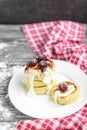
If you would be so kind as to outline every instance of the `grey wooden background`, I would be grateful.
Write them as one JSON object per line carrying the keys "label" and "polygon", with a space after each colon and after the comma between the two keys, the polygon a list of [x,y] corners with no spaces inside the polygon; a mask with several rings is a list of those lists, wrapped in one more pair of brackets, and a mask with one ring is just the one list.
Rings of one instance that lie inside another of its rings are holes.
{"label": "grey wooden background", "polygon": [[[30,117],[25,115],[17,110],[13,105],[10,100],[8,96],[8,85],[10,80],[12,76],[15,72],[16,71],[22,66],[32,57],[34,57],[34,54],[28,43],[26,38],[25,37],[23,31],[22,33],[21,25],[0,25],[0,130],[15,130],[15,128],[19,120],[20,121],[22,119],[34,119]],[[84,42],[87,43],[87,25],[85,25],[85,35]]]}
{"label": "grey wooden background", "polygon": [[85,0],[54,0],[56,1],[52,0],[20,0],[0,0],[0,24],[18,24],[33,23],[43,21],[61,20],[67,20],[76,21],[80,22],[87,23],[87,1]]}

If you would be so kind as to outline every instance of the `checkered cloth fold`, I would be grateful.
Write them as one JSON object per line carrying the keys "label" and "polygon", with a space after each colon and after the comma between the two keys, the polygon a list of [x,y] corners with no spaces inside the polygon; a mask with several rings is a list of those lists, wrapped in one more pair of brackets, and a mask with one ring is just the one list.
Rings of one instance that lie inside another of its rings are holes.
{"label": "checkered cloth fold", "polygon": [[[70,62],[78,66],[83,70],[86,75],[87,73],[87,45],[83,43],[85,31],[84,28],[84,24],[68,21],[52,21],[50,22],[44,22],[35,24],[31,24],[23,25],[23,28],[22,28],[27,39],[29,44],[36,55],[37,56],[43,53],[45,55],[49,58],[54,59],[62,60]],[[45,119],[27,120],[29,121],[24,120],[20,121],[17,126],[16,130],[67,130],[87,130],[87,103],[82,109],[75,113],[69,116],[62,118]]]}

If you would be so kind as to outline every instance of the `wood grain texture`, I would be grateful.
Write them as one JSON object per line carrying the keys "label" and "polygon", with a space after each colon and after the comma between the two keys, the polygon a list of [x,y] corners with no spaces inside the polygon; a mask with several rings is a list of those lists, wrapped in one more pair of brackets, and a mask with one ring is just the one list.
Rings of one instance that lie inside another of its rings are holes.
{"label": "wood grain texture", "polygon": [[[30,58],[34,57],[34,54],[27,41],[26,36],[25,38],[23,31],[22,33],[21,25],[0,25],[0,130],[10,130],[10,128],[13,128],[15,130],[15,128],[17,124],[17,122],[23,119],[32,119],[34,118],[25,115],[16,109],[11,102],[8,96],[8,85],[11,78],[15,70],[16,70],[25,64]],[[85,37],[84,42],[87,43],[87,25],[85,25]]]}

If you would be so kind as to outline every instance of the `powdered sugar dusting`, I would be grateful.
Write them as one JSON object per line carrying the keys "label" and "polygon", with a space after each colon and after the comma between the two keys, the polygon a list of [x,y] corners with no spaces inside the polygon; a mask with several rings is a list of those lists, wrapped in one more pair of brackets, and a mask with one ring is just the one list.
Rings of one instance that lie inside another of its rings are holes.
{"label": "powdered sugar dusting", "polygon": [[3,49],[8,46],[8,45],[4,43],[0,43],[0,49]]}
{"label": "powdered sugar dusting", "polygon": [[[8,103],[8,94],[7,90],[8,90],[7,84],[9,83],[9,79],[17,72],[22,68],[22,66],[14,65],[16,66],[12,65],[14,66],[8,64],[8,62],[4,61],[6,62],[0,62],[0,89],[2,93],[1,92],[2,96],[0,98],[1,99],[0,102],[0,114],[1,116],[0,117],[2,121],[5,120],[3,121],[8,121],[8,120],[13,118],[14,117],[14,113],[11,111],[12,110],[8,108],[10,107],[7,107],[6,103]],[[16,125],[14,122],[13,125],[10,121],[10,123],[8,122],[4,122],[6,123],[3,122],[1,123],[0,124],[0,130],[16,130],[14,129],[16,126]],[[5,95],[2,94],[5,93]],[[5,84],[4,86],[2,85]],[[10,104],[10,101],[9,102]]]}
{"label": "powdered sugar dusting", "polygon": [[6,63],[4,62],[0,62],[0,68],[2,68],[5,67],[3,68],[7,67]]}
{"label": "powdered sugar dusting", "polygon": [[17,66],[19,65],[13,66],[9,66],[9,68],[6,62],[0,62],[0,70],[1,68],[0,73],[0,83],[1,83],[7,79],[5,78],[8,78],[12,76],[17,72],[19,72],[17,71],[24,67],[20,66]]}
{"label": "powdered sugar dusting", "polygon": [[1,123],[0,126],[0,130],[15,130],[15,128],[14,127],[16,126],[14,126],[12,127],[10,123]]}
{"label": "powdered sugar dusting", "polygon": [[11,112],[8,108],[4,107],[3,103],[0,101],[0,114],[1,112],[5,120],[9,119],[11,116],[12,115]]}

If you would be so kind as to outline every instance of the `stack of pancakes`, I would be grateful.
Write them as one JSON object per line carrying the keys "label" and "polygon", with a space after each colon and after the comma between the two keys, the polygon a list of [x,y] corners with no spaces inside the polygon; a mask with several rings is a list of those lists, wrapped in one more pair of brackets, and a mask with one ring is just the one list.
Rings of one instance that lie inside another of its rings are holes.
{"label": "stack of pancakes", "polygon": [[34,82],[34,90],[36,94],[46,94],[47,90],[47,86],[40,80],[39,81],[38,77],[35,77]]}
{"label": "stack of pancakes", "polygon": [[[40,94],[46,94],[52,87],[53,86],[57,83],[56,78],[55,72],[56,72],[55,68],[55,64],[54,63],[52,60],[45,59],[44,61],[42,58],[42,60],[38,62],[33,66],[31,66],[30,62],[26,65],[25,70],[26,77],[24,82],[25,86],[25,87],[28,93],[30,91],[31,93]],[[32,88],[32,92],[31,90]]]}
{"label": "stack of pancakes", "polygon": [[[34,80],[33,84],[34,90],[35,93],[38,94],[46,94],[47,91],[47,87],[42,81],[37,78],[39,77],[35,77]],[[28,92],[30,88],[30,83],[29,78],[26,78],[24,82],[26,91]]]}
{"label": "stack of pancakes", "polygon": [[[35,75],[33,82],[33,88],[35,89],[33,89],[36,94],[47,94],[47,93],[49,90],[48,86],[43,82],[44,81],[40,79],[36,76]],[[27,75],[24,81],[25,86],[24,84],[26,91],[27,89],[27,93],[29,90],[31,85],[30,84],[30,80],[31,80]],[[56,85],[57,83],[57,81],[55,80],[51,80],[50,85],[52,87]]]}

